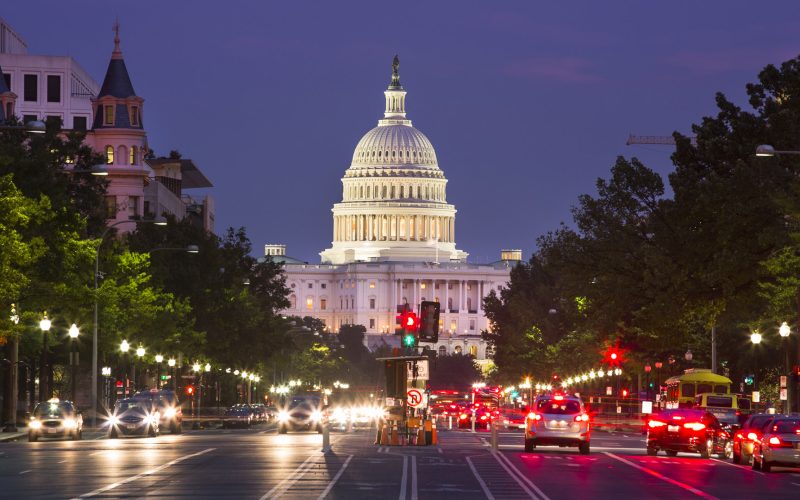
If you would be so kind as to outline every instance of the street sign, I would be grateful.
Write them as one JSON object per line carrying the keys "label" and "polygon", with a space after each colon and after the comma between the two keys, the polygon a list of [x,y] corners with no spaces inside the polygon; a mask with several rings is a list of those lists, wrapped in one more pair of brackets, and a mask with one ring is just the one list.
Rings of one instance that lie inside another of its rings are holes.
{"label": "street sign", "polygon": [[785,388],[780,388],[780,390],[779,399],[782,401],[786,401],[788,398],[788,392],[787,388],[783,387]]}
{"label": "street sign", "polygon": [[422,405],[424,401],[423,395],[421,391],[417,389],[410,389],[407,393],[407,402],[409,406],[413,407],[417,407]]}
{"label": "street sign", "polygon": [[[429,365],[428,360],[419,360],[417,361],[411,361],[407,362],[407,379],[410,380],[429,380]],[[416,376],[414,376],[414,368],[416,364]]]}
{"label": "street sign", "polygon": [[760,392],[758,391],[753,391],[752,394],[752,402],[757,403],[761,402],[760,401]]}
{"label": "street sign", "polygon": [[787,376],[780,376],[780,387],[782,388],[786,388],[787,386]]}
{"label": "street sign", "polygon": [[642,401],[642,413],[645,414],[651,414],[652,412],[653,405],[652,401]]}
{"label": "street sign", "polygon": [[613,394],[613,390],[611,386],[607,386],[606,389],[606,395],[612,396],[611,395]]}
{"label": "street sign", "polygon": [[390,397],[386,397],[388,398],[385,398],[385,406],[395,406],[395,398]]}

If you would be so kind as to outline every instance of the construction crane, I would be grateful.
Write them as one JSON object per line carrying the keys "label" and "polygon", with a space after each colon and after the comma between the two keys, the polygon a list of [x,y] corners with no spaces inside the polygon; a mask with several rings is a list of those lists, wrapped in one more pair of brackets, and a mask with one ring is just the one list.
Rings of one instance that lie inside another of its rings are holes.
{"label": "construction crane", "polygon": [[[630,134],[626,142],[626,145],[643,144],[666,145],[674,146],[676,144],[673,136],[642,136]],[[696,145],[696,137],[692,136],[690,139],[692,144]]]}

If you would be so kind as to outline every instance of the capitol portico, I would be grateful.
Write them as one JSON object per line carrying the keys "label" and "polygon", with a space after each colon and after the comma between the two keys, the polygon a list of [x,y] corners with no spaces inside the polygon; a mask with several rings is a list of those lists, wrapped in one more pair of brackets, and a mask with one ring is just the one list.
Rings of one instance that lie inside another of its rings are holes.
{"label": "capitol portico", "polygon": [[522,258],[519,250],[504,251],[497,262],[486,264],[467,263],[467,252],[455,248],[455,207],[446,201],[447,182],[431,142],[406,116],[406,91],[400,83],[399,62],[395,56],[390,86],[384,91],[386,105],[383,118],[357,144],[351,162],[342,179],[342,201],[333,205],[333,238],[331,247],[321,252],[321,264],[310,264],[287,257],[285,245],[265,245],[265,255],[283,263],[291,293],[288,315],[312,316],[324,321],[329,331],[337,331],[344,324],[359,324],[367,327],[367,347],[374,348],[382,344],[397,345],[397,338],[393,337],[397,307],[407,303],[416,309],[421,301],[432,300],[441,303],[440,342],[434,347],[441,354],[464,353],[485,361],[490,356],[479,332],[490,327],[482,311],[482,300],[492,290],[498,290],[507,283],[511,267]]}

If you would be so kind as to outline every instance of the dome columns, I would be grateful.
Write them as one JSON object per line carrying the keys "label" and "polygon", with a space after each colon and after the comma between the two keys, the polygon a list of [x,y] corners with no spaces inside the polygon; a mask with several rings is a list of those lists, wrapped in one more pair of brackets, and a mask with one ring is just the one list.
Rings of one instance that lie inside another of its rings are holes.
{"label": "dome columns", "polygon": [[412,215],[397,214],[354,214],[334,216],[334,242],[398,241],[411,242],[428,242],[433,240],[441,242],[454,243],[454,216],[446,216]]}

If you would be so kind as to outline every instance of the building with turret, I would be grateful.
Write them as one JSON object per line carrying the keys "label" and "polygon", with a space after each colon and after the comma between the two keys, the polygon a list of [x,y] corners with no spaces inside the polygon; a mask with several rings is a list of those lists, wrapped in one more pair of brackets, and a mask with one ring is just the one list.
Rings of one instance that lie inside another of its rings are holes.
{"label": "building with turret", "polygon": [[398,308],[408,303],[415,311],[422,300],[441,303],[440,340],[433,348],[440,354],[468,353],[484,364],[491,355],[479,332],[492,328],[482,311],[482,300],[492,290],[498,290],[507,283],[511,268],[522,258],[519,250],[504,250],[499,260],[489,264],[468,263],[468,253],[456,247],[456,208],[447,202],[447,180],[439,165],[433,145],[421,131],[414,127],[406,112],[406,92],[400,81],[398,60],[395,56],[390,84],[386,90],[384,116],[357,143],[351,162],[342,179],[342,201],[333,206],[332,247],[320,252],[321,264],[310,264],[286,256],[286,245],[270,244],[265,246],[265,257],[283,263],[291,291],[288,315],[311,316],[324,321],[330,331],[336,331],[346,323],[366,326],[368,347],[375,348],[383,344],[398,345],[399,339],[393,335]]}

